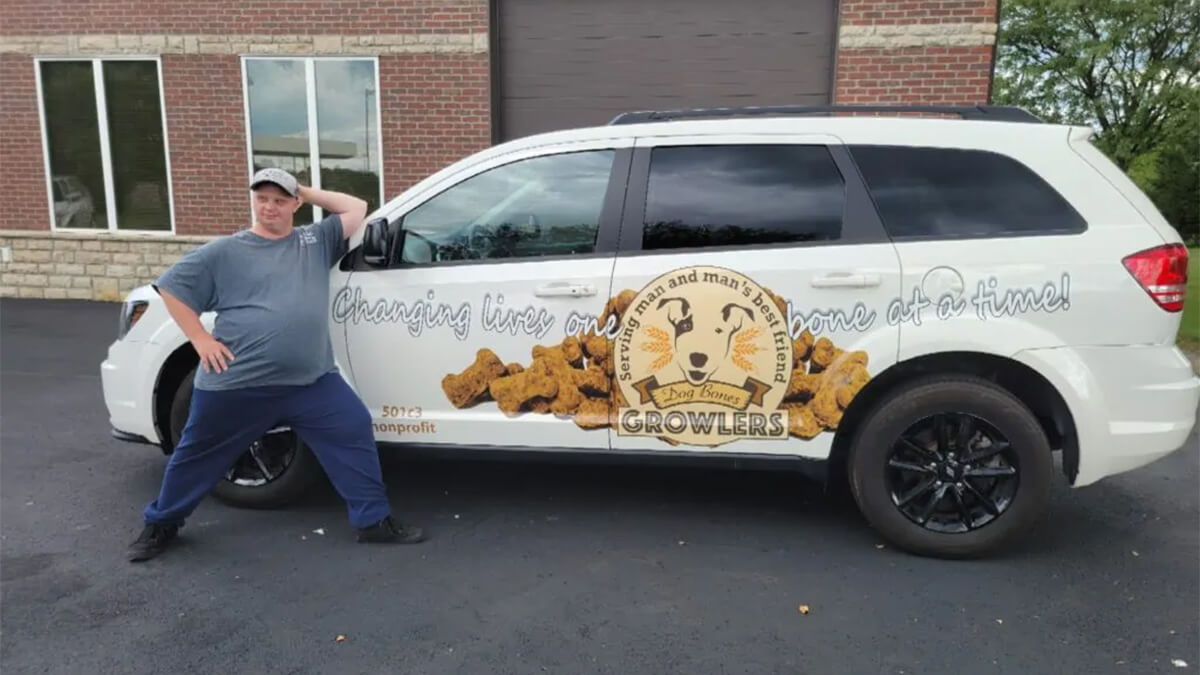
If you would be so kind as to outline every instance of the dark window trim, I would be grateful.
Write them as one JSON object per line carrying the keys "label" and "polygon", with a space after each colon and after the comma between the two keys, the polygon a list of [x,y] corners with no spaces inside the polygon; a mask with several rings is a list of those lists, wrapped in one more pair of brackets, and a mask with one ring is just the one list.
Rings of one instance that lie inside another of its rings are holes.
{"label": "dark window trim", "polygon": [[[867,179],[863,176],[853,155],[853,149],[898,149],[939,150],[957,152],[967,152],[994,155],[1018,164],[1025,169],[1061,200],[1077,216],[1081,223],[1081,227],[1069,227],[985,233],[966,233],[957,235],[943,234],[898,234],[885,230],[887,236],[895,243],[1000,239],[1009,239],[1056,236],[1078,236],[1089,232],[1090,224],[1078,207],[1037,171],[1016,157],[997,151],[981,148],[971,148],[902,144],[872,143],[853,143],[842,147],[849,161],[853,164],[865,189]],[[882,216],[873,196],[868,189],[867,197],[882,226]]]}
{"label": "dark window trim", "polygon": [[599,151],[612,151],[614,156],[599,218],[595,249],[585,254],[546,256],[528,256],[474,260],[441,261],[426,263],[403,263],[395,260],[383,268],[366,264],[359,245],[349,252],[345,259],[348,263],[342,269],[354,272],[374,272],[387,270],[450,267],[470,265],[477,266],[504,264],[574,260],[614,257],[617,250],[617,240],[622,209],[625,199],[633,153],[633,147],[597,147],[531,156],[493,167],[484,172],[476,173],[443,189],[405,210],[405,215],[391,222],[398,230],[403,224],[404,217],[413,210],[470,179],[490,171],[522,161],[560,155]]}
{"label": "dark window trim", "polygon": [[[889,243],[889,238],[861,175],[845,147],[840,145],[814,142],[794,142],[783,140],[777,142],[761,143],[725,142],[715,140],[659,144],[637,148],[634,154],[625,209],[621,219],[618,248],[622,256],[766,250]],[[845,200],[843,211],[842,234],[839,238],[814,241],[702,247],[642,250],[651,153],[657,147],[738,146],[743,145],[792,145],[825,147],[843,178]]]}
{"label": "dark window trim", "polygon": [[500,86],[503,65],[501,59],[501,19],[500,0],[488,0],[489,28],[489,62],[490,91],[489,95],[491,108],[490,123],[491,144],[495,145],[502,142],[503,106],[503,93]]}

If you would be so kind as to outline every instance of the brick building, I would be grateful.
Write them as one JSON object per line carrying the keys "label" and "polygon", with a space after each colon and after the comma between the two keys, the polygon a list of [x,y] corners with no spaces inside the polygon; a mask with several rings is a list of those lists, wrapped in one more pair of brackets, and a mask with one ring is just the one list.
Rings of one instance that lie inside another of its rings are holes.
{"label": "brick building", "polygon": [[283,166],[315,185],[359,194],[375,206],[438,168],[498,141],[562,127],[603,123],[621,111],[692,106],[852,103],[978,104],[989,100],[998,0],[749,0],[745,6],[710,0],[269,0],[261,2],[157,0],[6,0],[0,7],[0,178],[7,202],[0,216],[0,296],[115,300],[156,275],[191,246],[247,226],[251,214],[246,182],[255,166]]}

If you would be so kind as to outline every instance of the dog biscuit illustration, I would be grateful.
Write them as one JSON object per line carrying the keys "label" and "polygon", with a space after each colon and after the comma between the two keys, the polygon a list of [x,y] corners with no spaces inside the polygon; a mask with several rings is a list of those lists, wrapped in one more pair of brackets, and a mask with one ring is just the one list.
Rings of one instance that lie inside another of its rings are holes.
{"label": "dog biscuit illustration", "polygon": [[823,426],[817,419],[814,411],[804,404],[792,403],[786,403],[781,407],[787,411],[789,419],[789,432],[791,436],[797,437],[805,440],[809,440],[819,435],[823,430]]}
{"label": "dog biscuit illustration", "polygon": [[[532,346],[528,365],[516,361],[505,364],[491,349],[479,349],[473,363],[461,372],[445,375],[441,385],[449,401],[459,409],[491,399],[505,415],[548,414],[571,419],[579,428],[587,430],[617,429],[620,411],[630,406],[613,376],[617,359],[612,340],[595,330],[548,345]],[[779,408],[787,413],[788,436],[808,441],[827,431],[836,431],[848,406],[871,379],[866,351],[845,351],[827,337],[817,338],[807,329],[792,340],[791,375]],[[753,344],[758,309],[750,303],[732,302],[698,306],[687,298],[669,294],[656,300],[655,307],[667,321],[651,338],[661,346],[663,368],[678,369],[690,385],[706,385],[724,364],[738,365],[743,343]],[[638,293],[628,288],[609,298],[598,318],[598,329],[614,332]],[[787,301],[768,289],[767,294],[786,320]],[[662,436],[658,439],[673,447],[681,445],[679,440]]]}
{"label": "dog biscuit illustration", "polygon": [[787,301],[783,298],[769,289],[764,288],[764,290],[774,303],[785,320],[788,318],[787,309]]}
{"label": "dog biscuit illustration", "polygon": [[839,356],[842,351],[835,346],[832,341],[827,338],[823,337],[816,340],[813,346],[810,361],[809,373],[820,373],[826,368]]}
{"label": "dog biscuit illustration", "polygon": [[506,368],[494,352],[486,348],[478,350],[475,361],[459,374],[447,374],[442,380],[442,388],[450,402],[457,408],[463,408],[478,402],[493,380],[506,374]]}
{"label": "dog biscuit illustration", "polygon": [[807,373],[804,365],[800,365],[793,369],[787,390],[784,397],[784,401],[806,401],[812,398],[820,388],[821,380],[821,374],[811,374]]}
{"label": "dog biscuit illustration", "polygon": [[605,371],[600,366],[592,365],[582,370],[571,370],[573,384],[586,394],[594,396],[607,396],[611,389],[611,380]]}
{"label": "dog biscuit illustration", "polygon": [[610,425],[610,404],[608,399],[588,398],[584,399],[575,412],[574,421],[577,426],[584,429],[600,429]]}
{"label": "dog biscuit illustration", "polygon": [[538,414],[548,414],[551,410],[551,402],[549,398],[541,397],[536,397],[526,401],[524,409],[530,412]]}
{"label": "dog biscuit illustration", "polygon": [[637,292],[631,289],[625,289],[616,296],[612,297],[606,304],[599,318],[600,327],[603,328],[605,323],[610,315],[615,315],[617,322],[621,320],[624,314],[633,301],[637,297]]}
{"label": "dog biscuit illustration", "polygon": [[796,366],[805,363],[811,357],[815,341],[815,337],[809,330],[805,329],[800,336],[793,340],[793,361]]}
{"label": "dog biscuit illustration", "polygon": [[609,341],[602,336],[594,333],[589,333],[581,340],[584,353],[590,361],[603,362],[607,359],[610,352],[610,348]]}
{"label": "dog biscuit illustration", "polygon": [[584,396],[576,383],[574,373],[579,371],[566,359],[571,355],[578,355],[578,359],[582,360],[582,353],[577,339],[572,343],[563,342],[568,346],[560,345],[552,348],[534,347],[535,360],[531,368],[544,368],[557,384],[557,391],[550,403],[550,411],[557,416],[564,417],[575,411],[583,401]]}
{"label": "dog biscuit illustration", "polygon": [[527,401],[536,398],[550,399],[557,394],[558,384],[545,367],[532,367],[515,375],[497,378],[490,383],[489,392],[500,410],[510,416],[517,416]]}
{"label": "dog biscuit illustration", "polygon": [[870,378],[866,368],[867,356],[864,351],[841,352],[820,377],[820,386],[809,405],[818,419],[828,430],[836,429],[846,408],[854,397],[868,382]]}
{"label": "dog biscuit illustration", "polygon": [[571,366],[578,367],[582,365],[583,353],[581,341],[577,337],[571,336],[566,338],[558,345],[547,347],[539,345],[533,347],[531,353],[534,360],[549,356],[554,359],[560,359]]}

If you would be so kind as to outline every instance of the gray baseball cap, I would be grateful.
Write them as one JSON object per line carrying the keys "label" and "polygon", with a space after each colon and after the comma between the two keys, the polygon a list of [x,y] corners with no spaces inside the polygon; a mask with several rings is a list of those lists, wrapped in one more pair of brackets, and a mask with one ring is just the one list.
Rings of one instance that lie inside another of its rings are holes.
{"label": "gray baseball cap", "polygon": [[255,173],[252,179],[250,187],[252,190],[264,183],[270,183],[278,186],[293,197],[297,197],[299,188],[297,180],[295,177],[286,171],[278,168],[264,168]]}

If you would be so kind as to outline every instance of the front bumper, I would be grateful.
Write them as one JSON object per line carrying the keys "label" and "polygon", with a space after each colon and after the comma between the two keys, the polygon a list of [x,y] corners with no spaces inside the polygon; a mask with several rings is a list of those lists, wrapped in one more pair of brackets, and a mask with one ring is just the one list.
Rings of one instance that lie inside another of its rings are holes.
{"label": "front bumper", "polygon": [[106,359],[101,363],[100,370],[103,395],[113,436],[121,440],[153,444],[159,444],[161,440],[154,423],[153,401],[154,375],[146,370],[144,353],[149,344],[119,340],[110,345]]}
{"label": "front bumper", "polygon": [[1079,441],[1079,467],[1074,486],[1085,486],[1104,478],[1145,466],[1183,447],[1197,422],[1197,409],[1200,404],[1200,381],[1186,357],[1174,345],[1151,345],[1147,346],[1083,347],[1026,350],[1014,357],[1047,377],[1064,398],[1073,417]]}

